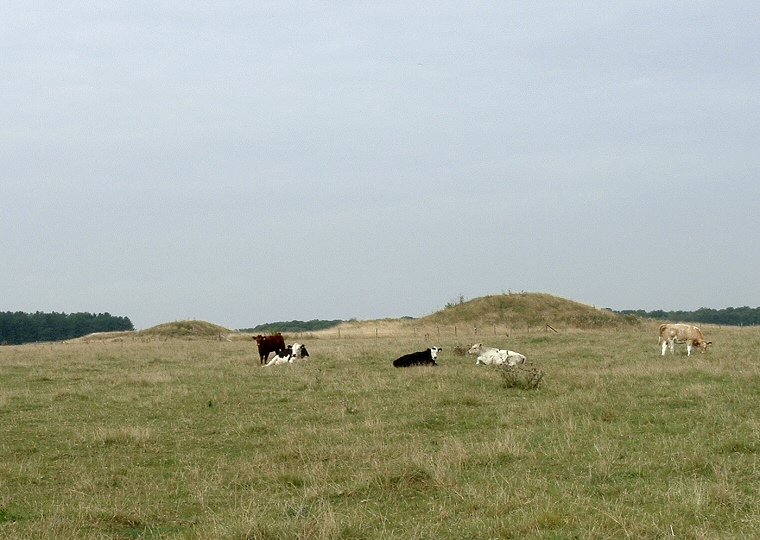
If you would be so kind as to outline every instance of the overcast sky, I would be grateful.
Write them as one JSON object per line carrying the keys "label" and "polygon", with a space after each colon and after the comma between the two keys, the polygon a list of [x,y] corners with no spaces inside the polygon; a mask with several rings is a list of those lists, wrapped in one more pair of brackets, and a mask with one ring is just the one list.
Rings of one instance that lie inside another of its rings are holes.
{"label": "overcast sky", "polygon": [[755,2],[556,1],[381,2],[123,1],[43,1],[0,6],[0,245],[2,249],[0,311],[93,312],[129,317],[138,329],[191,317],[237,329],[280,320],[375,318],[427,315],[454,300],[510,292],[545,292],[610,309],[685,309],[760,306],[760,33],[760,13]]}

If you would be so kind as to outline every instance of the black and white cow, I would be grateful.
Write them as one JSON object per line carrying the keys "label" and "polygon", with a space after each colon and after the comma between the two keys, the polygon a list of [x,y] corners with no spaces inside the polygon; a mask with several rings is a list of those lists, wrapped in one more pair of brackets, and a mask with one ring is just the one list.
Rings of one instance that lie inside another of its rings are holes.
{"label": "black and white cow", "polygon": [[439,347],[432,347],[423,351],[406,354],[396,359],[393,363],[394,367],[407,367],[419,365],[428,365],[437,366],[436,360],[438,353],[443,350]]}
{"label": "black and white cow", "polygon": [[267,367],[297,362],[311,359],[305,345],[297,343],[292,344],[294,345],[288,346],[275,354],[275,356],[263,367]]}
{"label": "black and white cow", "polygon": [[310,356],[304,344],[294,343],[292,346],[292,353],[291,362],[295,361],[304,360],[309,360]]}
{"label": "black and white cow", "polygon": [[292,346],[288,346],[281,350],[276,352],[274,357],[266,363],[263,367],[267,367],[285,364],[290,363],[293,355],[293,351]]}

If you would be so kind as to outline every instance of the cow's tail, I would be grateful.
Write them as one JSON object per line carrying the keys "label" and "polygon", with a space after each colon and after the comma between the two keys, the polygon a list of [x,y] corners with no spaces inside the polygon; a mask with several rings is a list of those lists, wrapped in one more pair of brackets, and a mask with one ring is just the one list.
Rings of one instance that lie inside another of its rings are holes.
{"label": "cow's tail", "polygon": [[667,326],[667,324],[661,324],[659,328],[658,344],[662,344],[661,343],[663,339],[662,335],[664,330]]}

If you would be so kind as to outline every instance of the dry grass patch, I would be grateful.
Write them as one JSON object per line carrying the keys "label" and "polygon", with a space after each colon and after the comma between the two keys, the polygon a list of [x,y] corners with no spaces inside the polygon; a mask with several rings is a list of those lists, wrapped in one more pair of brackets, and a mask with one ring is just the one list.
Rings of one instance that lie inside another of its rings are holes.
{"label": "dry grass patch", "polygon": [[93,435],[93,442],[100,445],[109,446],[114,445],[141,448],[148,446],[155,439],[151,429],[144,427],[110,427],[108,428],[100,428],[96,429]]}

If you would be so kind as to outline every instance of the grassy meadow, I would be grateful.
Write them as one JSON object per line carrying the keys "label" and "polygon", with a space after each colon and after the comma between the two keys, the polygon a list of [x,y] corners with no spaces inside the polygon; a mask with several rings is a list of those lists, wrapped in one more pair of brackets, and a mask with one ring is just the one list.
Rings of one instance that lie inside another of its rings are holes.
{"label": "grassy meadow", "polygon": [[[716,342],[706,354],[686,355],[684,345],[662,359],[654,323],[631,330],[520,330],[505,334],[461,328],[456,335],[434,328],[396,335],[329,331],[286,339],[306,343],[312,357],[308,364],[260,368],[253,342],[248,340],[174,339],[96,341],[0,347],[0,539],[122,539],[461,539],[760,538],[760,328],[703,327],[706,337]],[[477,341],[522,352],[545,375],[539,388],[506,387],[502,371],[452,352]],[[444,346],[438,367],[395,369],[390,364],[398,355],[432,345]]]}

